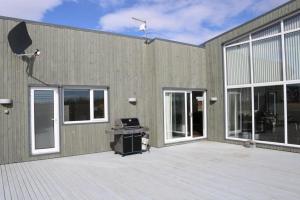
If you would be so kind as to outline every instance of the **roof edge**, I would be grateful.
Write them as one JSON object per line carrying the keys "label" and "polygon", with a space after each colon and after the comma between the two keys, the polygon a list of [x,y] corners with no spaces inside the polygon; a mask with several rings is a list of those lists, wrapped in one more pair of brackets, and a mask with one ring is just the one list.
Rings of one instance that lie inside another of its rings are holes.
{"label": "roof edge", "polygon": [[226,31],[225,32],[218,35],[198,45],[198,46],[203,47],[205,46],[205,44],[214,40],[231,32],[242,27],[251,23],[259,19],[283,7],[296,1],[297,0],[291,0],[287,2],[274,8],[269,11],[262,14],[244,23],[237,26]]}
{"label": "roof edge", "polygon": [[94,29],[82,28],[72,26],[64,25],[49,23],[42,22],[31,20],[26,19],[18,18],[3,16],[0,15],[0,19],[7,20],[15,21],[17,22],[21,22],[23,21],[27,23],[33,24],[46,26],[58,28],[65,28],[67,29],[80,31],[96,33],[110,35],[123,37],[137,39],[144,40],[147,38],[143,37],[135,36],[123,34],[113,32],[97,30]]}
{"label": "roof edge", "polygon": [[200,48],[204,48],[198,45],[189,43],[181,42],[173,40],[165,39],[156,37],[152,39],[150,39],[149,43],[151,43],[157,41],[162,41],[172,43],[183,45],[188,46]]}

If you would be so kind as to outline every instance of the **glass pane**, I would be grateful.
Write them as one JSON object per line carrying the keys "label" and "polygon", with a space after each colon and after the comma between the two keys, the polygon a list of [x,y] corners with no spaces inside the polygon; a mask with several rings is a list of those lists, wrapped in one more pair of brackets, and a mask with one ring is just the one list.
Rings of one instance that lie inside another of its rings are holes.
{"label": "glass pane", "polygon": [[77,121],[90,120],[90,91],[87,89],[65,89],[64,92],[64,120],[67,121]]}
{"label": "glass pane", "polygon": [[173,139],[186,137],[186,124],[185,103],[185,94],[183,93],[166,93],[165,96],[165,101],[166,129],[166,134],[167,139]]}
{"label": "glass pane", "polygon": [[300,14],[297,15],[292,17],[284,21],[284,30],[287,31],[293,30],[299,28],[300,28]]}
{"label": "glass pane", "polygon": [[275,34],[280,33],[281,29],[280,23],[276,24],[272,26],[268,27],[253,34],[252,35],[252,39],[255,39],[263,37],[270,36]]}
{"label": "glass pane", "polygon": [[188,128],[187,132],[188,130],[187,135],[190,136],[191,136],[191,111],[192,113],[191,108],[191,104],[190,102],[191,98],[190,100],[191,93],[187,93],[187,105],[186,103],[187,109],[187,116],[188,114],[187,119],[187,128]]}
{"label": "glass pane", "polygon": [[257,83],[269,82],[280,81],[282,80],[282,63],[281,38],[279,37],[272,37],[274,38],[270,38],[263,40],[253,42],[253,58],[254,82]]}
{"label": "glass pane", "polygon": [[255,139],[257,140],[273,142],[284,143],[284,115],[283,92],[283,86],[270,86],[268,87],[259,87],[254,89],[255,97]]}
{"label": "glass pane", "polygon": [[300,145],[300,84],[296,84],[298,85],[291,85],[287,86],[287,110],[288,128],[288,143],[291,144],[295,144]]}
{"label": "glass pane", "polygon": [[237,46],[226,48],[226,58],[227,64],[226,62],[227,72],[227,79],[228,85],[235,85],[246,84],[250,83],[250,49],[249,44],[243,44]]}
{"label": "glass pane", "polygon": [[193,122],[193,137],[202,137],[203,135],[203,127],[204,109],[204,105],[203,92],[199,91],[196,91],[192,93],[193,97],[192,102],[192,106],[193,112],[192,110]]}
{"label": "glass pane", "polygon": [[251,88],[245,88],[241,89],[232,89],[228,90],[228,107],[227,111],[228,117],[228,136],[231,137],[238,138],[251,139],[252,137],[252,111],[251,106],[252,108],[251,93]]}
{"label": "glass pane", "polygon": [[285,35],[285,46],[286,62],[286,66],[287,80],[295,80],[300,79],[300,35],[300,31],[291,33]]}
{"label": "glass pane", "polygon": [[94,93],[94,116],[95,120],[97,118],[104,118],[105,112],[105,108],[104,95],[104,91],[102,90],[95,90]]}
{"label": "glass pane", "polygon": [[237,44],[235,43],[240,43],[244,42],[249,41],[249,35],[248,35],[246,36],[245,36],[236,40],[230,42],[226,44],[226,46],[228,45]]}
{"label": "glass pane", "polygon": [[34,117],[35,139],[35,149],[43,149],[54,148],[54,96],[54,92],[50,90],[35,90],[34,93]]}

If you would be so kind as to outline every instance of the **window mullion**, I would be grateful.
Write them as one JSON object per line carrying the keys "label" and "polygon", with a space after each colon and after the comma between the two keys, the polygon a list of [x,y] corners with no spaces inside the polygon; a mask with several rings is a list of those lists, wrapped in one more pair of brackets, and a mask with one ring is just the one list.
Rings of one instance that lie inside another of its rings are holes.
{"label": "window mullion", "polygon": [[107,90],[104,90],[104,119],[107,120],[108,120],[108,94]]}
{"label": "window mullion", "polygon": [[228,94],[227,87],[227,65],[226,61],[227,63],[226,54],[226,49],[227,48],[223,47],[223,62],[224,70],[223,74],[224,78],[225,94],[224,100],[225,114],[225,138],[227,139],[229,137],[228,130],[228,109],[227,100],[228,102],[227,98]]}
{"label": "window mullion", "polygon": [[90,120],[93,121],[94,119],[94,90],[91,89],[90,92]]}
{"label": "window mullion", "polygon": [[285,46],[284,23],[282,19],[281,24],[281,42],[282,60],[282,72],[283,72],[282,76],[284,83],[283,89],[284,91],[284,126],[284,143],[287,144],[288,142],[288,127],[287,114],[287,89],[286,82],[285,82],[287,78],[286,73],[286,63]]}
{"label": "window mullion", "polygon": [[251,108],[252,118],[252,140],[255,140],[255,113],[254,109],[255,105],[254,98],[254,88],[253,86],[254,80],[253,76],[254,78],[253,61],[253,55],[252,36],[250,33],[249,37],[250,45],[250,72],[251,78],[250,82],[252,86],[251,87],[251,106],[252,110]]}

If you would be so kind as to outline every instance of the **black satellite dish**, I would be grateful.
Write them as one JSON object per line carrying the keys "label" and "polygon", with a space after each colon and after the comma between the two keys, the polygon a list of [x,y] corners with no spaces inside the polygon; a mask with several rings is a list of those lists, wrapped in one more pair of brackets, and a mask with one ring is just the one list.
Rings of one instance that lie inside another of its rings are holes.
{"label": "black satellite dish", "polygon": [[9,32],[8,37],[9,44],[13,53],[18,54],[24,54],[26,49],[32,44],[32,41],[29,35],[26,24],[25,22],[22,22],[17,25]]}

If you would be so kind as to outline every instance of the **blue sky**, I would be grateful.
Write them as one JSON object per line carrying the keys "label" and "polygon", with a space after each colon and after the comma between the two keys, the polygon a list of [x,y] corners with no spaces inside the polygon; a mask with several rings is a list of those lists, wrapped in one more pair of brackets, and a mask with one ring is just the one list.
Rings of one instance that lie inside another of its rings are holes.
{"label": "blue sky", "polygon": [[82,28],[92,29],[106,31],[138,36],[144,36],[143,33],[138,31],[139,23],[130,18],[135,17],[147,20],[147,24],[150,37],[157,37],[195,44],[199,44],[219,34],[274,8],[288,1],[289,0],[25,0],[0,0],[0,15],[27,19]]}

